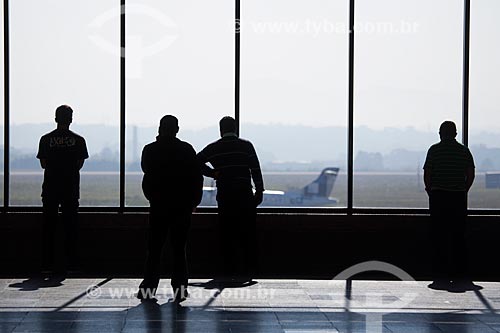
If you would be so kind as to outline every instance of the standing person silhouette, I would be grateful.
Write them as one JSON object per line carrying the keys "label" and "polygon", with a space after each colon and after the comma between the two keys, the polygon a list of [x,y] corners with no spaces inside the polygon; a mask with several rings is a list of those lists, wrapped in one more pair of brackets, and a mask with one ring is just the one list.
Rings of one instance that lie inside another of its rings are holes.
{"label": "standing person silhouette", "polygon": [[78,237],[77,217],[79,204],[80,180],[80,170],[83,166],[84,160],[88,158],[88,154],[85,139],[79,135],[69,130],[72,121],[73,109],[67,105],[61,105],[56,109],[55,116],[57,128],[53,131],[41,137],[37,156],[44,171],[44,178],[42,188],[43,218],[42,233],[42,271],[51,272],[55,269],[55,237],[57,229],[58,212],[60,206],[65,232],[65,258],[62,271],[66,271],[67,268],[74,269],[78,267],[78,255],[77,251]]}
{"label": "standing person silhouette", "polygon": [[[228,277],[241,279],[245,281],[251,281],[251,275],[255,273],[256,265],[256,208],[263,200],[264,185],[258,157],[251,142],[239,138],[236,132],[236,123],[234,118],[226,116],[220,120],[220,139],[210,144],[198,153],[198,159],[202,167],[203,175],[216,179],[218,210],[222,250],[224,263],[224,274]],[[252,179],[255,186],[255,195],[252,189]],[[206,163],[210,163],[214,168],[209,167]]]}
{"label": "standing person silhouette", "polygon": [[473,157],[468,148],[456,141],[457,132],[455,123],[451,121],[446,121],[441,124],[439,131],[441,141],[429,148],[424,166],[424,178],[425,188],[428,193],[432,227],[432,237],[434,250],[433,259],[433,271],[435,275],[434,281],[429,287],[435,289],[447,289],[453,284],[464,284],[465,280],[467,258],[465,237],[467,209],[467,194],[473,183],[475,175],[475,169]]}
{"label": "standing person silhouette", "polygon": [[169,234],[173,253],[173,272],[171,282],[174,293],[174,300],[179,303],[187,298],[188,276],[186,254],[186,246],[192,213],[200,202],[202,197],[203,179],[199,165],[196,158],[196,153],[191,145],[176,138],[179,128],[177,118],[171,115],[166,115],[160,121],[159,132],[156,141],[145,146],[142,153],[141,167],[144,173],[142,185],[144,194],[150,203],[148,252],[145,266],[144,279],[141,283],[137,295],[139,299],[154,299],[160,278],[160,265],[162,250]]}

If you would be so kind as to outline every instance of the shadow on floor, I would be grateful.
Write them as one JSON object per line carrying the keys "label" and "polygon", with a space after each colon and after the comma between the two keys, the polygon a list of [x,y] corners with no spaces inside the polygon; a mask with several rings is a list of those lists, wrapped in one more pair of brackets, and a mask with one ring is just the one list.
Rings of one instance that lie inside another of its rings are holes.
{"label": "shadow on floor", "polygon": [[45,277],[41,276],[31,277],[21,282],[9,284],[9,288],[18,288],[19,291],[34,291],[38,290],[42,288],[50,288],[63,286],[63,281],[65,280],[65,276],[60,275],[52,276]]}
{"label": "shadow on floor", "polygon": [[200,287],[211,290],[214,289],[221,289],[219,290],[230,288],[240,288],[252,286],[258,283],[257,281],[246,279],[212,279],[207,282],[201,283],[189,283],[189,286]]}

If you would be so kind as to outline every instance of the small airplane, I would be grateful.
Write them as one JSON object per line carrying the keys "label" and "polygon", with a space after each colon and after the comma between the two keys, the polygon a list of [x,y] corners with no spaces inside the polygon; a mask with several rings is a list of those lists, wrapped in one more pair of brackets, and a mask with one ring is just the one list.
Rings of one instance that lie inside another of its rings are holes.
{"label": "small airplane", "polygon": [[[338,199],[330,197],[332,191],[340,168],[333,167],[329,167],[322,170],[322,171],[318,178],[300,190],[285,191],[271,190],[265,190],[262,204],[260,206],[286,207],[295,206],[303,206],[307,207],[322,206],[338,203]],[[203,187],[203,196],[200,206],[212,206],[217,205],[216,196],[216,187],[213,186],[209,187]]]}

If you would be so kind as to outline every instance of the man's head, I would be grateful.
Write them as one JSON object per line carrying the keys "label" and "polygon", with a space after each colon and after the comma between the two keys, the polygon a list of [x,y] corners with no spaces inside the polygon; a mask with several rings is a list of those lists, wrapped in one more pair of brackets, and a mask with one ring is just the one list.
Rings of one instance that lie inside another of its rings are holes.
{"label": "man's head", "polygon": [[222,136],[227,133],[236,133],[236,123],[235,119],[229,116],[226,116],[222,118],[219,123],[220,129],[220,135]]}
{"label": "man's head", "polygon": [[444,121],[441,125],[439,131],[439,132],[441,139],[453,139],[457,136],[457,131],[455,123],[451,121]]}
{"label": "man's head", "polygon": [[178,120],[175,116],[169,115],[167,115],[162,118],[160,122],[159,133],[160,136],[173,137],[175,137],[179,130],[178,121]]}
{"label": "man's head", "polygon": [[56,109],[55,116],[55,120],[58,125],[67,126],[72,123],[72,117],[73,111],[71,107],[67,105],[61,105]]}

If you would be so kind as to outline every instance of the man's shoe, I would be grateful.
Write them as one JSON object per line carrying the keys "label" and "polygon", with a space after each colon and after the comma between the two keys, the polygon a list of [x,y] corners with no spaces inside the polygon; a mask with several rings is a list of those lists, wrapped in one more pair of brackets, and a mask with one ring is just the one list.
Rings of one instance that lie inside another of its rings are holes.
{"label": "man's shoe", "polygon": [[451,292],[459,292],[474,291],[478,291],[484,288],[482,286],[476,285],[470,280],[465,279],[461,279],[459,280],[453,280],[450,289]]}
{"label": "man's shoe", "polygon": [[189,294],[186,287],[183,286],[179,288],[174,288],[174,299],[173,299],[175,303],[180,303],[186,300],[189,296]]}
{"label": "man's shoe", "polygon": [[141,300],[155,300],[156,288],[149,288],[139,287],[139,289],[136,295],[137,298]]}
{"label": "man's shoe", "polygon": [[448,289],[452,286],[451,285],[450,281],[446,280],[436,280],[427,286],[429,287],[428,288],[435,290],[450,290]]}

